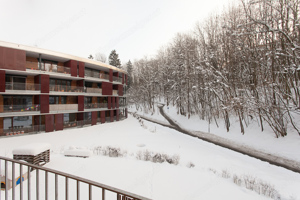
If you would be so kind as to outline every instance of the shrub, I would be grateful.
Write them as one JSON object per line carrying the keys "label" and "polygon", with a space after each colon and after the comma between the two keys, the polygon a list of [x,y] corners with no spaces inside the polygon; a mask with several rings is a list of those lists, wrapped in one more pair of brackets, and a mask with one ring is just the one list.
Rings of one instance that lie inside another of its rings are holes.
{"label": "shrub", "polygon": [[227,178],[227,179],[231,177],[230,173],[226,170],[223,170],[222,172],[222,176],[223,178]]}
{"label": "shrub", "polygon": [[190,161],[187,165],[188,168],[192,168],[195,167],[195,164],[191,162]]}

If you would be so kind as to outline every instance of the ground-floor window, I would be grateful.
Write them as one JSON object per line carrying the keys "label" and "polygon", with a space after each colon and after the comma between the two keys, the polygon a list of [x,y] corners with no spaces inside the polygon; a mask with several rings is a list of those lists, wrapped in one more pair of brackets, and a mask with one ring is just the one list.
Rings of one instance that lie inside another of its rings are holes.
{"label": "ground-floor window", "polygon": [[32,129],[32,116],[17,116],[15,117],[8,117],[3,119],[3,129],[9,132],[10,131],[12,132],[17,131],[21,131],[28,132],[31,127]]}

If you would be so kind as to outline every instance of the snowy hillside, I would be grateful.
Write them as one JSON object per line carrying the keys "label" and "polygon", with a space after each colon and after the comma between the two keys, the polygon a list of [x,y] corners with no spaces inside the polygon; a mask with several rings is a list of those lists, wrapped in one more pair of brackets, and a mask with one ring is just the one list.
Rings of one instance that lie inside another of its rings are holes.
{"label": "snowy hillside", "polygon": [[[0,143],[0,156],[12,157],[13,149],[23,144],[38,142],[46,142],[52,144],[51,162],[44,166],[59,170],[109,185],[157,200],[162,199],[186,199],[190,200],[197,199],[270,199],[270,197],[257,193],[262,193],[259,189],[261,183],[268,185],[274,199],[300,199],[300,174],[295,173],[243,155],[182,134],[174,130],[150,123],[145,121],[142,128],[136,119],[129,115],[129,119],[113,124],[105,124],[79,129],[72,129],[50,133],[7,138],[1,138]],[[70,147],[93,150],[94,154],[88,158],[64,157],[63,152]],[[145,161],[144,156],[151,155],[164,154],[172,158],[178,158],[178,164],[174,164]],[[110,157],[106,151],[108,147],[118,149],[119,157]],[[251,190],[249,186],[249,180],[256,180],[257,192]],[[2,200],[4,195],[2,191]]]}

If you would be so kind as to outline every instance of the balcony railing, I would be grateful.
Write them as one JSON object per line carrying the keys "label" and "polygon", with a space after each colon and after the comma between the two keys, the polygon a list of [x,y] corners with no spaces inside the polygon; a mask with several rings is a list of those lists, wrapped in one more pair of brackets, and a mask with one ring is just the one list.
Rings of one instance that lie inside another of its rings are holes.
{"label": "balcony railing", "polygon": [[118,90],[113,90],[113,95],[118,95]]}
{"label": "balcony railing", "polygon": [[36,91],[40,91],[40,84],[24,83],[11,83],[7,82],[6,84],[5,82],[5,89],[8,90],[21,90]]}
{"label": "balcony railing", "polygon": [[51,72],[66,74],[71,74],[71,71],[69,67],[60,66],[54,65],[46,65],[42,64],[41,69],[38,68],[38,63],[29,61],[26,61],[26,63],[27,69],[40,71]]}
{"label": "balcony railing", "polygon": [[[60,199],[90,199],[99,199],[106,200],[104,199],[129,200],[150,200],[150,199],[103,184],[76,176],[66,173],[32,164],[22,161],[15,160],[0,156],[0,170],[5,181],[1,183],[0,198],[3,192],[4,199],[49,199],[50,194],[53,192],[53,196],[55,196],[55,200]],[[11,189],[9,187],[9,175],[13,178]],[[19,174],[22,178],[19,182],[15,181]],[[19,190],[16,189],[16,184],[19,184]],[[25,181],[23,177],[27,177]],[[49,189],[53,187],[53,191]],[[84,191],[88,188],[88,192]],[[35,175],[33,179],[33,174]]]}
{"label": "balcony railing", "polygon": [[109,75],[107,74],[100,73],[100,79],[110,80],[109,79]]}
{"label": "balcony railing", "polygon": [[40,111],[40,105],[38,104],[34,104],[30,105],[3,105],[3,112],[25,112],[36,111]]}
{"label": "balcony railing", "polygon": [[93,93],[102,94],[102,89],[100,88],[86,88],[86,93]]}
{"label": "balcony railing", "polygon": [[113,81],[122,83],[122,78],[113,76]]}
{"label": "balcony railing", "polygon": [[87,103],[89,104],[85,104],[85,109],[92,109],[103,108],[107,108],[107,103]]}
{"label": "balcony railing", "polygon": [[105,117],[105,122],[111,122],[111,118],[109,117]]}
{"label": "balcony railing", "polygon": [[77,111],[78,109],[78,104],[50,104],[49,106],[49,110],[50,112],[53,111]]}
{"label": "balcony railing", "polygon": [[43,131],[45,131],[45,125],[35,125],[31,126],[25,126],[27,127],[21,126],[16,126],[10,127],[7,129],[3,129],[4,136],[5,135],[17,135],[27,133],[35,133]]}
{"label": "balcony railing", "polygon": [[75,86],[58,85],[50,85],[49,88],[50,91],[61,92],[83,92],[83,87]]}
{"label": "balcony railing", "polygon": [[87,77],[98,78],[102,79],[109,80],[109,75],[107,74],[105,74],[98,72],[86,70],[85,72],[85,76]]}
{"label": "balcony railing", "polygon": [[123,120],[127,118],[123,115],[119,115],[119,120]]}

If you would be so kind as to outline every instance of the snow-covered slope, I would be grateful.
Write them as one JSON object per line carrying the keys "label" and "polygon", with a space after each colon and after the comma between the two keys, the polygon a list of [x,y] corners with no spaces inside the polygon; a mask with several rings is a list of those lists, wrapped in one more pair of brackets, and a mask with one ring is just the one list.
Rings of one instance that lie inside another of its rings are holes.
{"label": "snow-covered slope", "polygon": [[[128,119],[116,123],[104,124],[78,129],[70,129],[49,133],[0,139],[0,156],[12,157],[12,151],[20,145],[38,142],[42,143],[46,142],[51,144],[52,148],[50,163],[44,166],[59,170],[96,181],[157,200],[162,199],[194,200],[199,199],[271,199],[248,189],[243,183],[239,185],[234,183],[234,177],[239,177],[242,181],[247,179],[254,179],[258,182],[263,182],[275,187],[282,199],[300,199],[300,174],[295,173],[243,155],[182,134],[174,130],[145,121],[142,128],[136,119],[129,115]],[[163,153],[171,156],[176,155],[180,157],[178,165],[170,164],[166,162],[156,163],[137,159],[139,152],[145,152],[146,150],[157,153]],[[64,157],[63,152],[71,146],[90,149],[95,154],[89,158]],[[101,146],[103,150],[108,146],[115,148],[119,148],[122,153],[123,157],[109,157],[95,151]],[[4,195],[2,191],[2,200]]]}

